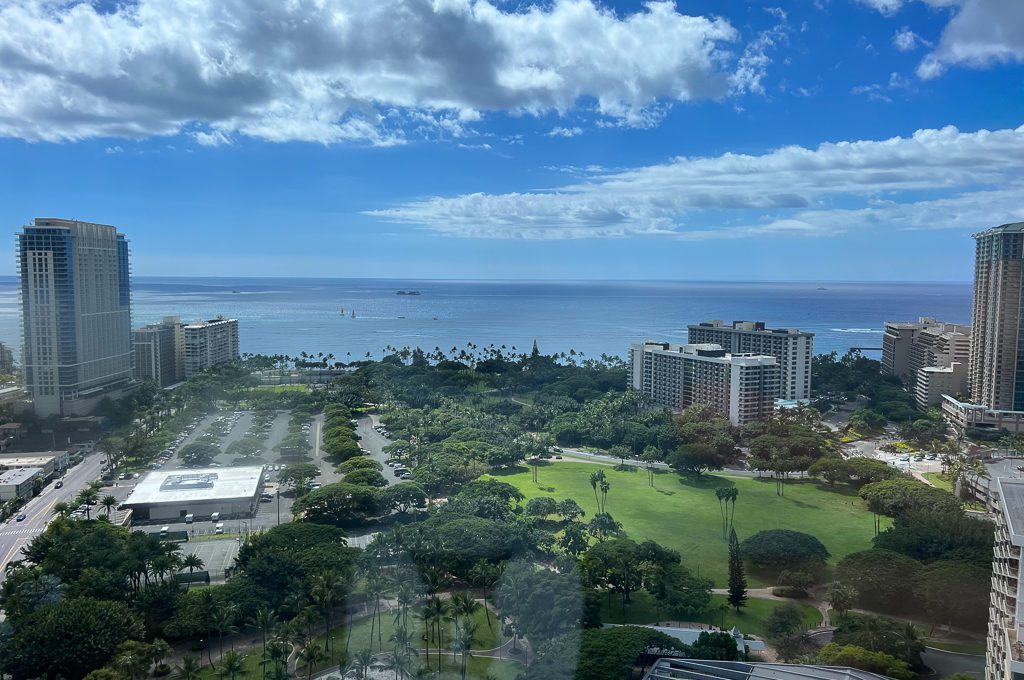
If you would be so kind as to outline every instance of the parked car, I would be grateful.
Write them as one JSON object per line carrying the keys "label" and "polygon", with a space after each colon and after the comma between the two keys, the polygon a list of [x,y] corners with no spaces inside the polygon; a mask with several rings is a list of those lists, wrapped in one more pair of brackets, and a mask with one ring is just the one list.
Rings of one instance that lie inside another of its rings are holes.
{"label": "parked car", "polygon": [[412,475],[408,472],[405,472],[400,475],[399,474],[400,479],[407,480],[412,479]]}

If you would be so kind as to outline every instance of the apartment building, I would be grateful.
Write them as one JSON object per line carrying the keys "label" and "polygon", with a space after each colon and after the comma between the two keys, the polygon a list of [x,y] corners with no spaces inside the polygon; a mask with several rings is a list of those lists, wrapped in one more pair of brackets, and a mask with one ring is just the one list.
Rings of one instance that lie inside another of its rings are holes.
{"label": "apartment building", "polygon": [[183,337],[184,377],[188,379],[213,366],[239,359],[239,325],[237,320],[218,317],[214,319],[185,324],[182,329]]}
{"label": "apartment building", "polygon": [[0,373],[7,374],[13,373],[15,369],[15,363],[14,352],[9,346],[4,343],[0,343]]}
{"label": "apartment building", "polygon": [[780,394],[781,370],[777,359],[773,356],[750,354],[731,354],[718,344],[696,344],[676,345],[664,342],[648,342],[631,345],[630,349],[630,385],[650,396],[654,402],[675,410],[680,410],[692,404],[707,404],[736,426],[771,416],[775,409],[775,403]]}
{"label": "apartment building", "polygon": [[144,326],[133,330],[132,339],[134,358],[133,376],[137,380],[153,380],[163,388],[184,380],[184,334],[183,325],[178,317],[164,317],[161,322]]}
{"label": "apartment building", "polygon": [[1021,572],[1021,548],[1024,544],[1024,480],[996,475],[992,480],[985,482],[979,491],[995,521],[995,537],[989,610],[986,652],[985,680],[1011,680],[1024,676],[1024,642],[1021,638],[1024,631],[1024,598],[1021,591],[1024,576]]}
{"label": "apartment building", "polygon": [[971,349],[969,364],[970,395],[973,402],[994,410],[1024,411],[1024,349],[1020,332],[1024,287],[1024,221],[999,226],[974,235],[976,250]]}
{"label": "apartment building", "polygon": [[961,324],[938,321],[931,317],[921,317],[915,322],[886,322],[882,355],[882,373],[900,377],[914,396],[919,408],[924,409],[942,403],[942,394],[957,395],[966,394],[968,387],[968,366],[971,339],[969,327]]}
{"label": "apartment building", "polygon": [[721,319],[688,326],[688,342],[692,344],[718,344],[730,354],[751,354],[772,356],[776,358],[781,371],[780,398],[790,400],[805,400],[810,399],[814,333],[791,329],[769,329],[764,321],[735,321],[727,325]]}
{"label": "apartment building", "polygon": [[20,273],[25,385],[38,416],[88,414],[104,397],[120,397],[131,384],[132,375],[130,276],[128,241],[113,226],[55,218],[37,218],[18,234],[18,264]]}

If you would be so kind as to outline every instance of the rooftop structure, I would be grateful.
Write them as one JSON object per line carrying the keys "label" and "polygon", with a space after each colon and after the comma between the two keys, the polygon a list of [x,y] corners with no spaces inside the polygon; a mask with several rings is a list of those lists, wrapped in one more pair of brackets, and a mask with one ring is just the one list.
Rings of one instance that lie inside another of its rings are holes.
{"label": "rooftop structure", "polygon": [[263,468],[259,466],[246,466],[156,471],[148,473],[129,495],[124,504],[134,510],[137,518],[144,519],[172,519],[192,514],[199,516],[210,516],[214,513],[219,513],[224,517],[250,514],[255,507],[263,480]]}
{"label": "rooftop structure", "polygon": [[842,680],[890,680],[886,676],[847,667],[824,666],[800,664],[737,662],[672,658],[662,658],[655,663],[645,676],[644,680]]}
{"label": "rooftop structure", "polygon": [[26,500],[32,497],[35,480],[44,476],[41,468],[14,468],[0,472],[0,502],[17,497]]}

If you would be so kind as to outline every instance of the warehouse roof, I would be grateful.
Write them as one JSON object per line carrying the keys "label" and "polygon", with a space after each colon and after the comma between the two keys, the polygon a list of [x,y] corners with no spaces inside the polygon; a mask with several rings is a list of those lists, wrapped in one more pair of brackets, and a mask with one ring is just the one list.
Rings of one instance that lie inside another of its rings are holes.
{"label": "warehouse roof", "polygon": [[166,503],[182,503],[215,500],[244,499],[252,498],[256,495],[263,473],[263,468],[259,466],[233,467],[156,471],[149,473],[135,488],[124,503],[129,506],[138,505],[152,505]]}

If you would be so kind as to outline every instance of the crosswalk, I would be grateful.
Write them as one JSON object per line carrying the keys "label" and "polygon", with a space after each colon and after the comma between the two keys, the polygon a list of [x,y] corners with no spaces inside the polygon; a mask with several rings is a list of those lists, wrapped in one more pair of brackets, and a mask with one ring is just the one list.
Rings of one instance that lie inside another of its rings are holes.
{"label": "crosswalk", "polygon": [[24,528],[22,529],[13,529],[0,531],[0,538],[4,537],[19,536],[37,534],[42,531],[38,529]]}

